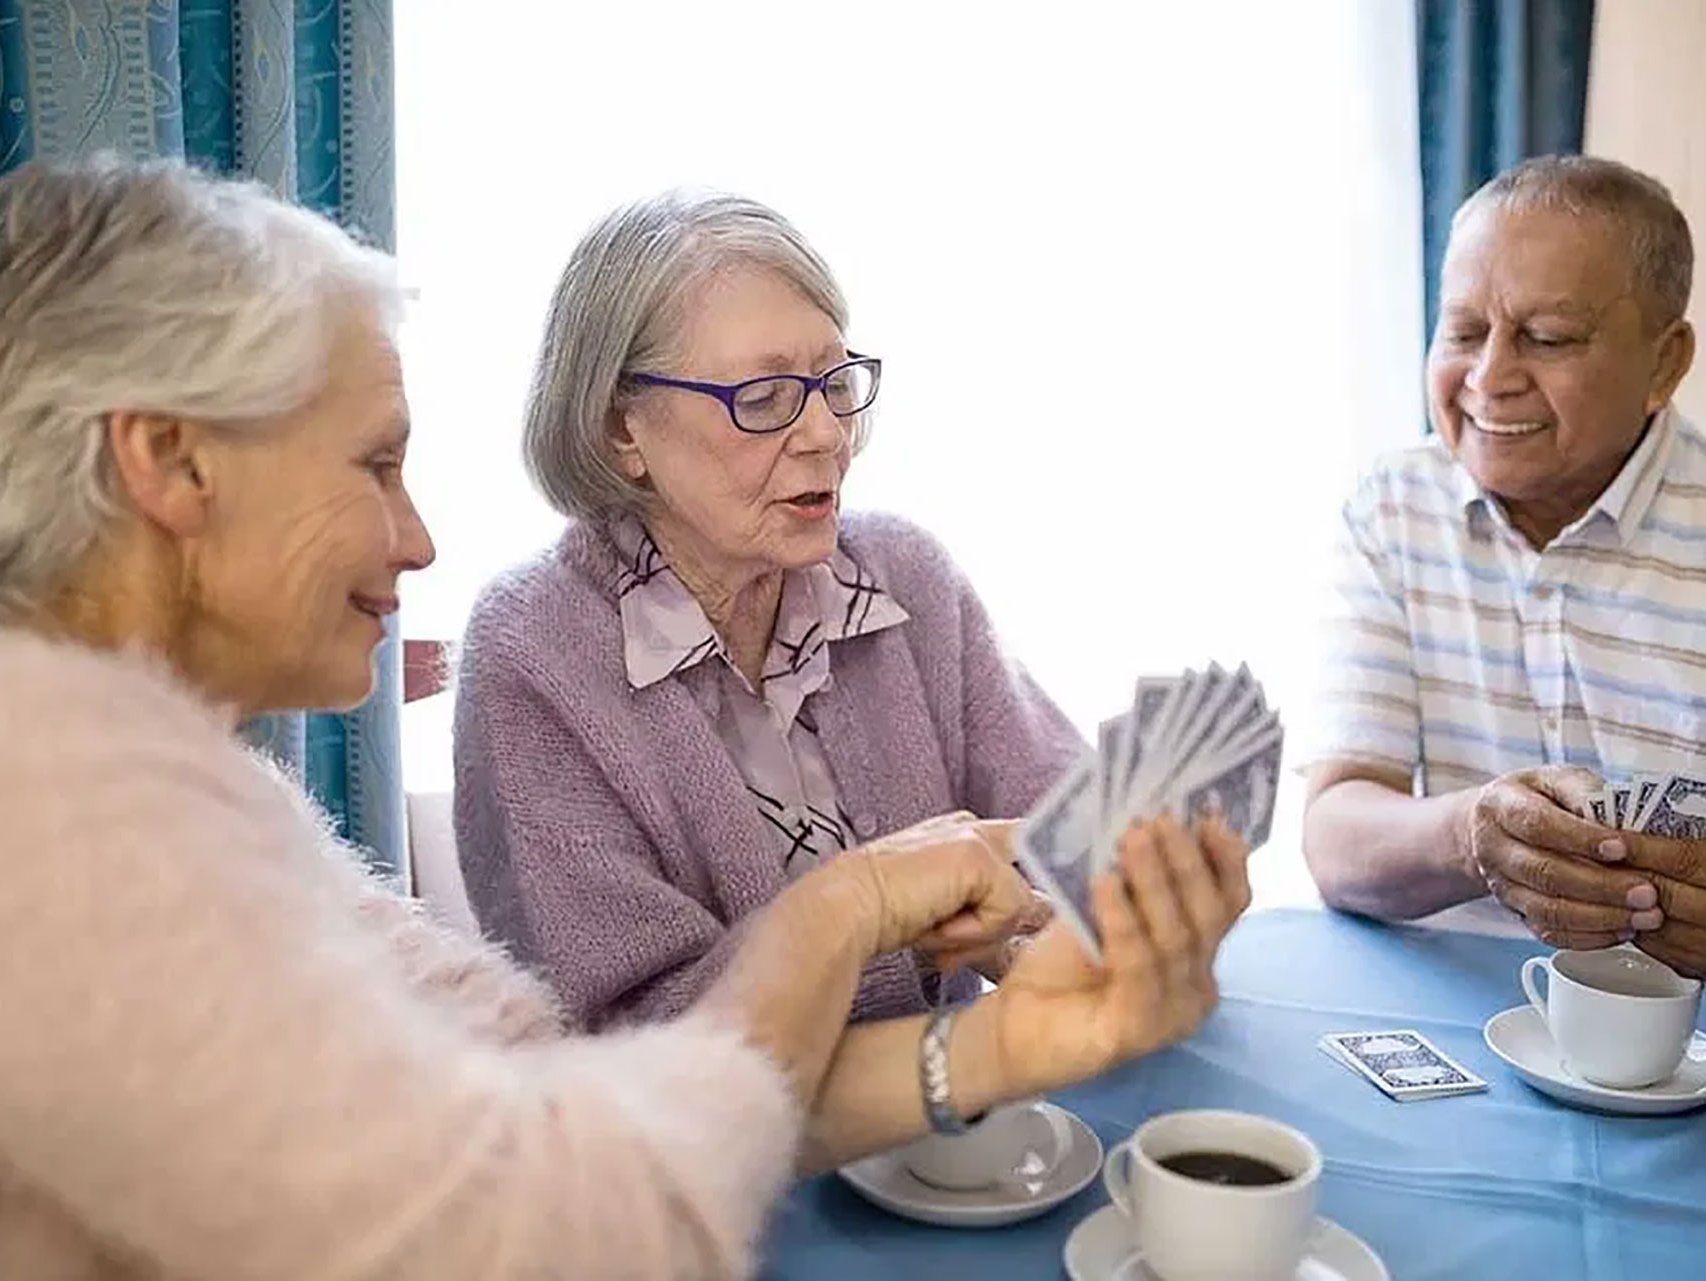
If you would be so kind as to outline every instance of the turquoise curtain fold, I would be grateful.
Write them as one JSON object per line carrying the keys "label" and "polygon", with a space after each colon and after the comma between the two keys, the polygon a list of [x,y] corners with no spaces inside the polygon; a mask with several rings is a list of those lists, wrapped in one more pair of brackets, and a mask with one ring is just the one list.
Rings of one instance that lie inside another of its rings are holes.
{"label": "turquoise curtain fold", "polygon": [[1417,41],[1426,336],[1432,334],[1438,307],[1438,274],[1455,208],[1473,191],[1503,169],[1530,156],[1580,152],[1582,145],[1594,12],[1594,0],[1417,0]]}
{"label": "turquoise curtain fold", "polygon": [[[253,177],[390,249],[395,244],[391,0],[0,0],[0,173],[33,157],[68,158],[106,149],[129,157],[175,156],[215,172]],[[377,654],[377,693],[363,707],[347,715],[293,714],[268,717],[246,728],[250,740],[268,749],[303,779],[351,840],[364,847],[376,868],[407,883],[407,841],[399,746],[400,645],[393,628]]]}

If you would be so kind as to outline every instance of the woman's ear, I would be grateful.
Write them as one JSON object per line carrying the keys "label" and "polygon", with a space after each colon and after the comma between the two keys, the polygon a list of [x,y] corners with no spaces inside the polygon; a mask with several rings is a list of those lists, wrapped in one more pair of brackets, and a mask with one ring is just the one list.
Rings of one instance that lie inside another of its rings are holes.
{"label": "woman's ear", "polygon": [[643,453],[630,425],[630,414],[625,410],[613,407],[607,415],[606,434],[610,442],[618,470],[629,480],[636,483],[643,481],[648,473]]}
{"label": "woman's ear", "polygon": [[206,428],[183,419],[130,411],[113,411],[107,415],[107,440],[115,471],[134,509],[157,525],[179,536],[194,536],[204,530],[212,501],[211,461]]}

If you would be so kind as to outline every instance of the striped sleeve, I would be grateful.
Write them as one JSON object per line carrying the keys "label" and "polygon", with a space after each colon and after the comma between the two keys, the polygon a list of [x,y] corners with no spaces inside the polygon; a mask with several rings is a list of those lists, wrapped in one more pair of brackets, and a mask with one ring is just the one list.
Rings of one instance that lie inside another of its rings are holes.
{"label": "striped sleeve", "polygon": [[1421,711],[1400,567],[1395,550],[1383,539],[1379,519],[1381,500],[1374,479],[1370,477],[1344,509],[1320,635],[1320,663],[1314,704],[1305,720],[1302,750],[1296,758],[1301,770],[1332,760],[1353,760],[1414,773],[1420,763]]}

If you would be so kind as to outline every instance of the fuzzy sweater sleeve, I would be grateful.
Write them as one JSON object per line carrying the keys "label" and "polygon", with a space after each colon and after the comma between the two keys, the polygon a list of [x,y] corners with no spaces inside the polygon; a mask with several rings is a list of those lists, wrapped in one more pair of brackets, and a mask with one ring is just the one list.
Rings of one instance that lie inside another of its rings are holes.
{"label": "fuzzy sweater sleeve", "polygon": [[38,726],[30,736],[0,733],[0,813],[5,814],[7,893],[0,897],[0,1161],[116,1251],[169,1278],[211,1275],[238,1281],[600,1277],[737,1277],[749,1271],[765,1211],[787,1181],[801,1119],[782,1073],[732,1031],[697,1016],[608,1038],[510,1044],[470,1027],[466,1011],[421,989],[418,972],[316,850],[317,833],[202,709],[164,678],[133,663],[0,643],[0,727]]}

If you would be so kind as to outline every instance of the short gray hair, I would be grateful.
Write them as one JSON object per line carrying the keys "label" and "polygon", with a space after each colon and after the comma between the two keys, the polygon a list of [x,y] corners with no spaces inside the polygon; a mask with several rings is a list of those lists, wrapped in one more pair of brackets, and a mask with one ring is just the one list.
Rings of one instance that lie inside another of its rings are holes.
{"label": "short gray hair", "polygon": [[1524,160],[1488,181],[1462,205],[1453,219],[1453,230],[1464,218],[1485,205],[1518,211],[1537,209],[1604,216],[1614,222],[1627,238],[1633,285],[1650,322],[1658,329],[1685,315],[1692,287],[1694,254],[1689,224],[1667,188],[1659,180],[1612,159],[1577,155],[1553,155]]}
{"label": "short gray hair", "polygon": [[0,617],[39,608],[74,575],[119,506],[104,428],[113,410],[154,412],[238,428],[294,411],[312,399],[325,384],[336,319],[353,304],[367,307],[389,331],[396,325],[402,299],[390,256],[359,244],[327,219],[281,200],[257,184],[216,179],[173,161],[130,162],[106,155],[66,164],[31,163],[0,180]]}
{"label": "short gray hair", "polygon": [[[556,510],[569,517],[598,518],[645,507],[650,491],[621,474],[615,464],[606,426],[625,391],[623,376],[633,373],[673,373],[685,301],[695,285],[732,265],[758,265],[777,271],[846,332],[847,303],[827,264],[784,217],[759,202],[728,194],[674,190],[618,208],[595,225],[575,248],[554,293],[530,391],[524,430],[524,457],[533,482]],[[854,426],[856,447],[865,427],[863,416]]]}

